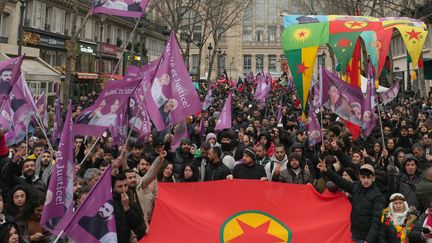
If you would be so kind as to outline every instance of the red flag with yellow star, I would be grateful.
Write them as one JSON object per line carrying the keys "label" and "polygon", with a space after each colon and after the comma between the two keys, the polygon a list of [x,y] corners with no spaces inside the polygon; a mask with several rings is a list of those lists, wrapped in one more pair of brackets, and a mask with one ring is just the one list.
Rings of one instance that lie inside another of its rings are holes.
{"label": "red flag with yellow star", "polygon": [[351,209],[350,203],[342,193],[334,194],[330,193],[320,194],[316,192],[312,185],[303,185],[257,181],[253,180],[224,180],[220,181],[200,183],[160,183],[158,196],[148,235],[140,243],[166,243],[177,242],[200,243],[204,242],[257,243],[283,242],[298,243],[312,242],[329,243],[342,243],[351,242],[350,223],[349,217]]}
{"label": "red flag with yellow star", "polygon": [[352,32],[360,32],[365,31],[376,30],[382,28],[382,23],[377,19],[372,17],[358,16],[330,16],[329,33],[332,34]]}
{"label": "red flag with yellow star", "polygon": [[407,26],[399,25],[395,27],[399,30],[399,31],[406,46],[408,52],[411,57],[412,61],[413,68],[417,68],[417,66],[418,60],[421,54],[424,44],[427,38],[427,31],[421,27],[411,26]]}
{"label": "red flag with yellow star", "polygon": [[381,75],[387,56],[390,46],[392,35],[393,30],[394,29],[391,28],[387,29],[383,29],[376,31],[377,35],[377,41],[376,46],[378,53],[378,75]]}

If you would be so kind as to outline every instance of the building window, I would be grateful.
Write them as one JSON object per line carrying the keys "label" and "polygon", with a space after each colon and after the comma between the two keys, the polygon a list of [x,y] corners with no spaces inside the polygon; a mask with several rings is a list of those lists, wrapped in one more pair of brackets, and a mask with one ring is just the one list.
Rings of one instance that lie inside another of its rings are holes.
{"label": "building window", "polygon": [[276,71],[276,63],[277,65],[276,55],[269,55],[268,58],[268,70],[271,71]]}
{"label": "building window", "polygon": [[265,24],[265,0],[256,0],[255,5],[255,23],[258,24]]}
{"label": "building window", "polygon": [[197,74],[198,69],[199,55],[197,54],[193,54],[192,57],[192,64],[191,73],[193,74]]}
{"label": "building window", "polygon": [[263,54],[257,54],[256,57],[256,71],[258,72],[263,70],[263,66],[264,56]]}
{"label": "building window", "polygon": [[0,18],[0,43],[7,43],[8,41],[8,28],[9,14],[7,13],[3,13]]}
{"label": "building window", "polygon": [[202,28],[201,26],[194,26],[193,30],[193,34],[192,39],[195,43],[197,43],[201,42]]}
{"label": "building window", "polygon": [[252,26],[243,26],[243,41],[246,42],[250,42],[254,41],[252,39]]}
{"label": "building window", "polygon": [[[277,4],[272,2],[275,2],[273,1],[269,1],[268,5],[267,12],[268,23],[271,24],[275,24],[277,23],[277,19],[279,16],[275,13],[279,12],[277,10]],[[273,3],[270,3],[271,2]]]}
{"label": "building window", "polygon": [[257,26],[256,29],[256,40],[257,42],[261,42],[264,41],[264,27],[262,26]]}
{"label": "building window", "polygon": [[269,26],[268,29],[268,40],[269,42],[273,42],[277,41],[277,26]]}
{"label": "building window", "polygon": [[252,56],[250,55],[244,55],[243,60],[244,60],[243,63],[243,68],[245,73],[250,71],[252,67]]}
{"label": "building window", "polygon": [[253,22],[253,7],[252,2],[249,2],[245,9],[243,21],[243,24],[250,24],[250,26]]}

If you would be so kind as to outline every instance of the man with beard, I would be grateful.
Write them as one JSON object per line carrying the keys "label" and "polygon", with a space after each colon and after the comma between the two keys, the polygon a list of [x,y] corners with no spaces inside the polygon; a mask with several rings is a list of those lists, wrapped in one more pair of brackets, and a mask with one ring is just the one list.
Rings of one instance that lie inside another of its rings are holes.
{"label": "man with beard", "polygon": [[[12,160],[7,164],[5,166],[3,170],[3,177],[5,181],[8,185],[11,188],[17,185],[29,186],[33,188],[38,189],[45,191],[47,186],[42,181],[36,174],[36,165],[35,161],[27,158],[25,159],[20,159],[20,155],[16,154]],[[21,173],[20,171],[21,168]]]}
{"label": "man with beard", "polygon": [[301,156],[294,152],[290,154],[289,159],[289,163],[287,164],[287,168],[283,170],[280,174],[280,178],[279,181],[288,183],[299,184],[306,184],[311,182],[311,177],[309,173],[301,166]]}
{"label": "man with beard", "polygon": [[49,150],[45,150],[39,157],[36,162],[36,175],[41,178],[41,179],[45,185],[48,185],[48,181],[51,175],[51,173],[54,162],[52,158],[51,152]]}
{"label": "man with beard", "polygon": [[221,158],[223,163],[231,170],[233,169],[235,164],[234,153],[233,151],[235,146],[235,143],[233,139],[234,136],[233,136],[231,131],[224,131],[222,132],[221,132],[219,137],[220,139],[221,149],[223,153]]}
{"label": "man with beard", "polygon": [[281,172],[287,168],[288,158],[286,154],[285,146],[281,144],[280,144],[276,146],[274,155],[270,158],[270,162],[265,165],[265,169],[268,180],[275,181],[279,181],[279,177]]}
{"label": "man with beard", "polygon": [[143,147],[141,144],[137,144],[135,143],[132,147],[131,153],[127,158],[128,167],[131,168],[135,168],[140,160],[141,157],[143,153]]}
{"label": "man with beard", "polygon": [[101,242],[105,242],[107,243],[114,239],[115,235],[111,232],[109,232],[108,225],[109,220],[111,220],[113,216],[114,210],[111,199],[102,205],[99,209],[96,215],[92,216],[85,216],[80,219],[78,223],[82,228],[92,235]]}
{"label": "man with beard", "polygon": [[216,146],[215,146],[211,148],[210,149],[208,153],[208,160],[211,162],[206,164],[204,181],[208,181],[221,180],[226,179],[228,175],[232,174],[231,173],[230,169],[222,162],[221,158],[222,152],[220,148]]}
{"label": "man with beard", "polygon": [[205,173],[205,168],[208,161],[208,153],[211,147],[210,143],[206,142],[205,142],[203,143],[202,143],[198,154],[200,155],[195,156],[195,157],[192,164],[197,168],[199,168],[200,177],[200,181],[204,181]]}
{"label": "man with beard", "polygon": [[[159,153],[160,154],[152,163],[148,162],[152,160],[152,159],[148,157],[141,159],[138,164],[136,168],[135,175],[137,179],[136,185],[134,189],[134,194],[136,194],[143,216],[146,227],[146,234],[149,230],[149,225],[152,215],[154,207],[155,200],[157,196],[158,192],[158,188],[156,176],[158,172],[161,168],[165,160],[167,153],[163,148]],[[127,175],[130,179],[129,189],[133,190],[134,181],[131,177],[132,172],[126,171]]]}
{"label": "man with beard", "polygon": [[267,180],[266,174],[263,166],[258,163],[256,163],[256,155],[252,148],[248,148],[244,150],[243,159],[243,163],[239,164],[238,164],[234,167],[233,174],[228,176],[227,178],[230,179],[236,178],[237,179],[253,179],[260,180],[264,181]]}
{"label": "man with beard", "polygon": [[179,178],[179,175],[183,173],[182,169],[185,163],[192,163],[192,162],[194,158],[193,154],[191,152],[191,142],[189,138],[181,139],[181,143],[179,149],[178,147],[175,153],[170,153],[170,157],[168,160],[173,162],[173,171],[175,178]]}

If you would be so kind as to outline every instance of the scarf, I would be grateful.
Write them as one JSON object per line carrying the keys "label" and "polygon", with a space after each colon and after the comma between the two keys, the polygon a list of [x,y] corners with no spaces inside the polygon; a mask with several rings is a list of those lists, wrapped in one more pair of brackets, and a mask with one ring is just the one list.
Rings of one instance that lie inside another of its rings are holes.
{"label": "scarf", "polygon": [[389,207],[389,216],[391,217],[394,226],[399,226],[404,225],[407,214],[409,209],[408,205],[406,201],[404,201],[405,207],[405,208],[404,212],[400,213],[395,212],[393,208],[393,202],[390,202]]}

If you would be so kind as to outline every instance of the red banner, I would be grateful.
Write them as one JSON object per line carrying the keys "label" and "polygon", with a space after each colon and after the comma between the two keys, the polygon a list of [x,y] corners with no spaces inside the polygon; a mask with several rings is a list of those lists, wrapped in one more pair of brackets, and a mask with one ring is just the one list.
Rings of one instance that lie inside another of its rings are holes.
{"label": "red banner", "polygon": [[329,30],[330,34],[342,33],[347,32],[354,32],[373,31],[381,29],[382,29],[382,23],[380,22],[371,22],[366,20],[360,21],[362,20],[336,20],[334,21],[330,21]]}
{"label": "red banner", "polygon": [[297,242],[343,243],[351,242],[350,225],[349,217],[351,209],[350,203],[342,193],[334,193],[318,194],[311,185],[302,185],[246,180],[224,180],[222,181],[193,183],[159,183],[159,193],[149,232],[150,233],[139,242],[145,243],[150,242],[186,242],[190,243],[199,242]]}

